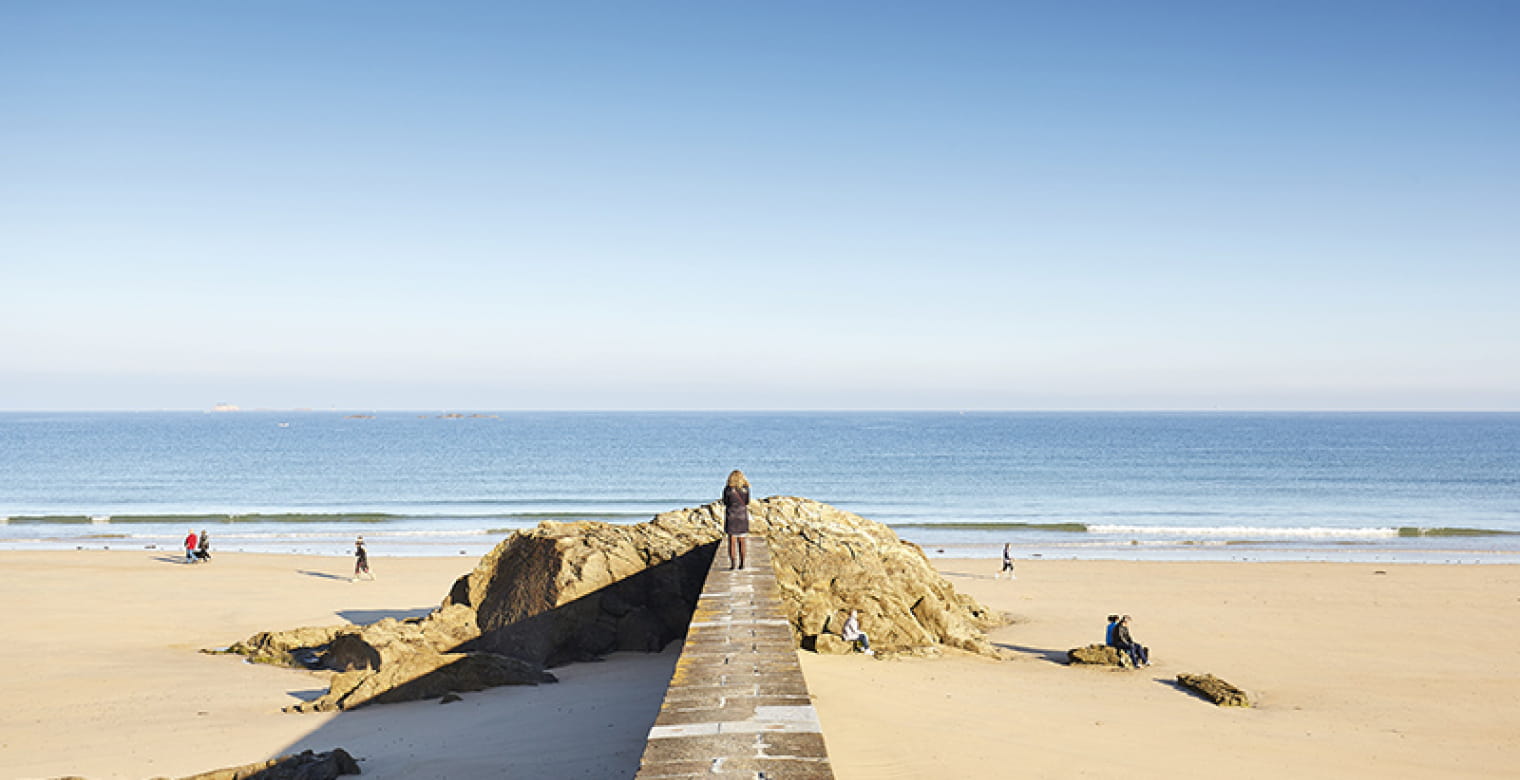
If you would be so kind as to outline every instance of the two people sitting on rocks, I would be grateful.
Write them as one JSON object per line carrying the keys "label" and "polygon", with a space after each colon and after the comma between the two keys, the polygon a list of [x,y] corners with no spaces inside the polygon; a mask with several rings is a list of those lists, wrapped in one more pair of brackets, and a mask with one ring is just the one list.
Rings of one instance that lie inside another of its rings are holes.
{"label": "two people sitting on rocks", "polygon": [[1123,654],[1127,654],[1135,669],[1151,665],[1148,659],[1148,648],[1135,641],[1130,631],[1129,626],[1132,617],[1128,615],[1108,615],[1105,645],[1118,649]]}
{"label": "two people sitting on rocks", "polygon": [[874,651],[870,647],[869,638],[860,628],[859,619],[857,610],[852,609],[841,630],[841,637],[846,641],[851,643],[853,648],[867,655],[874,655]]}

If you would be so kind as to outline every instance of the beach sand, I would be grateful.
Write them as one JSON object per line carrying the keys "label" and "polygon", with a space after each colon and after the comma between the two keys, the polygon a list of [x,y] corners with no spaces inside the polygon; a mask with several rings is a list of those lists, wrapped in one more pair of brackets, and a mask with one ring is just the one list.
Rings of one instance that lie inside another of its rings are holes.
{"label": "beach sand", "polygon": [[[1017,580],[993,581],[997,561],[938,560],[934,563],[956,588],[1015,616],[1017,623],[993,632],[989,638],[1017,655],[1002,663],[962,655],[934,660],[873,661],[861,656],[800,656],[839,780],[858,778],[1122,777],[1127,778],[1520,777],[1520,566],[1020,561]],[[1107,613],[1133,614],[1132,632],[1152,650],[1152,667],[1131,671],[1065,666],[1065,650],[1103,640]],[[1174,686],[1177,673],[1212,673],[1254,694],[1254,709],[1219,708]]]}
{"label": "beach sand", "polygon": [[677,657],[678,643],[661,654],[618,654],[603,662],[557,668],[558,684],[465,693],[462,701],[443,705],[436,700],[362,708],[346,713],[286,714],[280,708],[325,692],[326,682],[311,672],[249,664],[240,657],[199,654],[197,649],[223,647],[259,631],[420,615],[439,603],[456,577],[472,569],[476,558],[371,558],[376,581],[350,582],[351,558],[218,553],[210,564],[185,565],[168,552],[0,552],[0,600],[5,606],[0,654],[0,779],[78,775],[94,780],[186,775],[308,749],[347,748],[369,778],[618,777],[636,768]]}
{"label": "beach sand", "polygon": [[[955,586],[1019,621],[990,635],[1015,656],[1003,663],[954,653],[931,661],[800,654],[838,778],[1167,777],[1514,777],[1520,754],[1520,566],[1500,566],[1022,561],[1016,581],[993,581],[997,561],[937,560],[936,564]],[[293,715],[278,710],[326,687],[313,673],[246,664],[238,657],[197,654],[264,630],[421,614],[435,605],[474,558],[375,559],[376,582],[350,583],[347,558],[224,554],[208,565],[180,565],[168,551],[0,552],[0,603],[5,603],[0,646],[0,778],[80,775],[94,779],[185,775],[308,748],[344,747],[361,759],[366,777],[627,777],[635,769],[675,660],[676,645],[659,655],[620,654],[604,662],[556,669],[562,683],[468,694],[458,703],[416,702],[333,714]],[[1152,647],[1154,666],[1134,672],[1066,667],[1065,650],[1099,640],[1109,612],[1133,613],[1135,636]],[[1171,684],[1178,672],[1210,672],[1252,692],[1259,704],[1250,710],[1216,708]]]}

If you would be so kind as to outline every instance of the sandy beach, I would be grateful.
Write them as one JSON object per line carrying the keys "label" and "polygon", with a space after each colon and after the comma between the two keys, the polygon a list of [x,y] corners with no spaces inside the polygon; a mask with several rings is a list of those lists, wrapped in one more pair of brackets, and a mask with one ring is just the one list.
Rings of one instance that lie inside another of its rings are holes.
{"label": "sandy beach", "polygon": [[[1274,777],[1515,777],[1520,754],[1520,567],[1502,566],[1031,561],[1018,564],[1018,580],[993,581],[993,561],[941,560],[935,563],[958,589],[1015,616],[1017,623],[991,633],[992,641],[1017,653],[1014,660],[1001,663],[963,657],[876,663],[854,656],[801,656],[839,778],[1026,777]],[[1065,666],[1065,650],[1102,640],[1107,613],[1131,613],[1135,638],[1152,648],[1152,667],[1130,671]],[[1251,709],[1218,708],[1174,686],[1177,673],[1211,673],[1251,692],[1259,704]]]}
{"label": "sandy beach", "polygon": [[224,554],[205,565],[185,565],[167,552],[76,551],[0,553],[0,603],[6,604],[0,666],[7,705],[0,713],[0,778],[80,776],[94,780],[186,775],[308,749],[343,747],[360,759],[364,776],[378,778],[566,777],[605,778],[636,767],[675,662],[678,645],[659,655],[619,654],[603,662],[555,669],[559,684],[466,693],[459,703],[423,701],[330,714],[286,714],[279,708],[324,692],[327,684],[314,673],[249,664],[239,657],[200,654],[197,649],[221,647],[258,631],[420,615],[438,604],[455,578],[473,567],[475,558],[374,558],[375,582],[350,583],[351,558]]}
{"label": "sandy beach", "polygon": [[[1014,656],[1003,663],[954,654],[935,660],[892,660],[800,654],[838,777],[1278,777],[1510,777],[1520,757],[1520,567],[1025,561],[1016,581],[993,581],[996,561],[940,560],[935,563],[956,587],[1017,619],[990,636]],[[206,566],[188,566],[154,550],[0,553],[0,597],[6,605],[0,667],[8,705],[0,713],[0,778],[181,776],[307,748],[346,747],[371,777],[626,777],[634,770],[674,662],[674,647],[659,655],[619,655],[601,663],[556,669],[560,684],[473,693],[448,706],[428,701],[331,714],[290,715],[279,707],[313,696],[325,685],[312,673],[250,665],[236,657],[199,654],[262,630],[415,615],[430,609],[474,560],[463,558],[375,559],[376,582],[349,583],[347,558],[225,554]],[[1107,612],[1132,613],[1136,637],[1152,647],[1154,666],[1137,672],[1066,667],[1064,650],[1100,639]],[[1170,683],[1178,672],[1210,672],[1252,692],[1259,705],[1249,710],[1215,708]]]}

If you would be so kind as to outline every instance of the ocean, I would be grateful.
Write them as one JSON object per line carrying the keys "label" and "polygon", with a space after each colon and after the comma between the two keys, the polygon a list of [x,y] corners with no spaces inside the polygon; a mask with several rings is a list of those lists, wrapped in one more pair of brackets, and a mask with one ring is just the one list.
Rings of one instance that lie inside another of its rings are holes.
{"label": "ocean", "polygon": [[374,413],[262,412],[0,413],[0,549],[176,549],[189,529],[210,531],[213,550],[348,555],[355,535],[364,534],[371,556],[482,555],[512,531],[549,519],[638,523],[660,512],[715,501],[730,469],[744,469],[757,497],[781,494],[814,498],[882,522],[932,556],[996,558],[1007,542],[1018,558],[1486,563],[1520,563],[1520,413],[911,413],[619,412]]}

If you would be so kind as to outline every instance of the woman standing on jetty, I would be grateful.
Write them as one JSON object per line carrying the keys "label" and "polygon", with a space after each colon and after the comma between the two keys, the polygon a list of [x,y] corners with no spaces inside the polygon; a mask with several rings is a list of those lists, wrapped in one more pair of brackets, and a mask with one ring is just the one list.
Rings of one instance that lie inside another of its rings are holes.
{"label": "woman standing on jetty", "polygon": [[[722,498],[725,508],[725,530],[729,560],[729,569],[734,569],[736,559],[738,569],[743,569],[746,551],[746,536],[749,531],[749,520],[748,505],[750,498],[750,486],[743,472],[736,469],[729,474]],[[735,552],[737,546],[737,559]]]}

